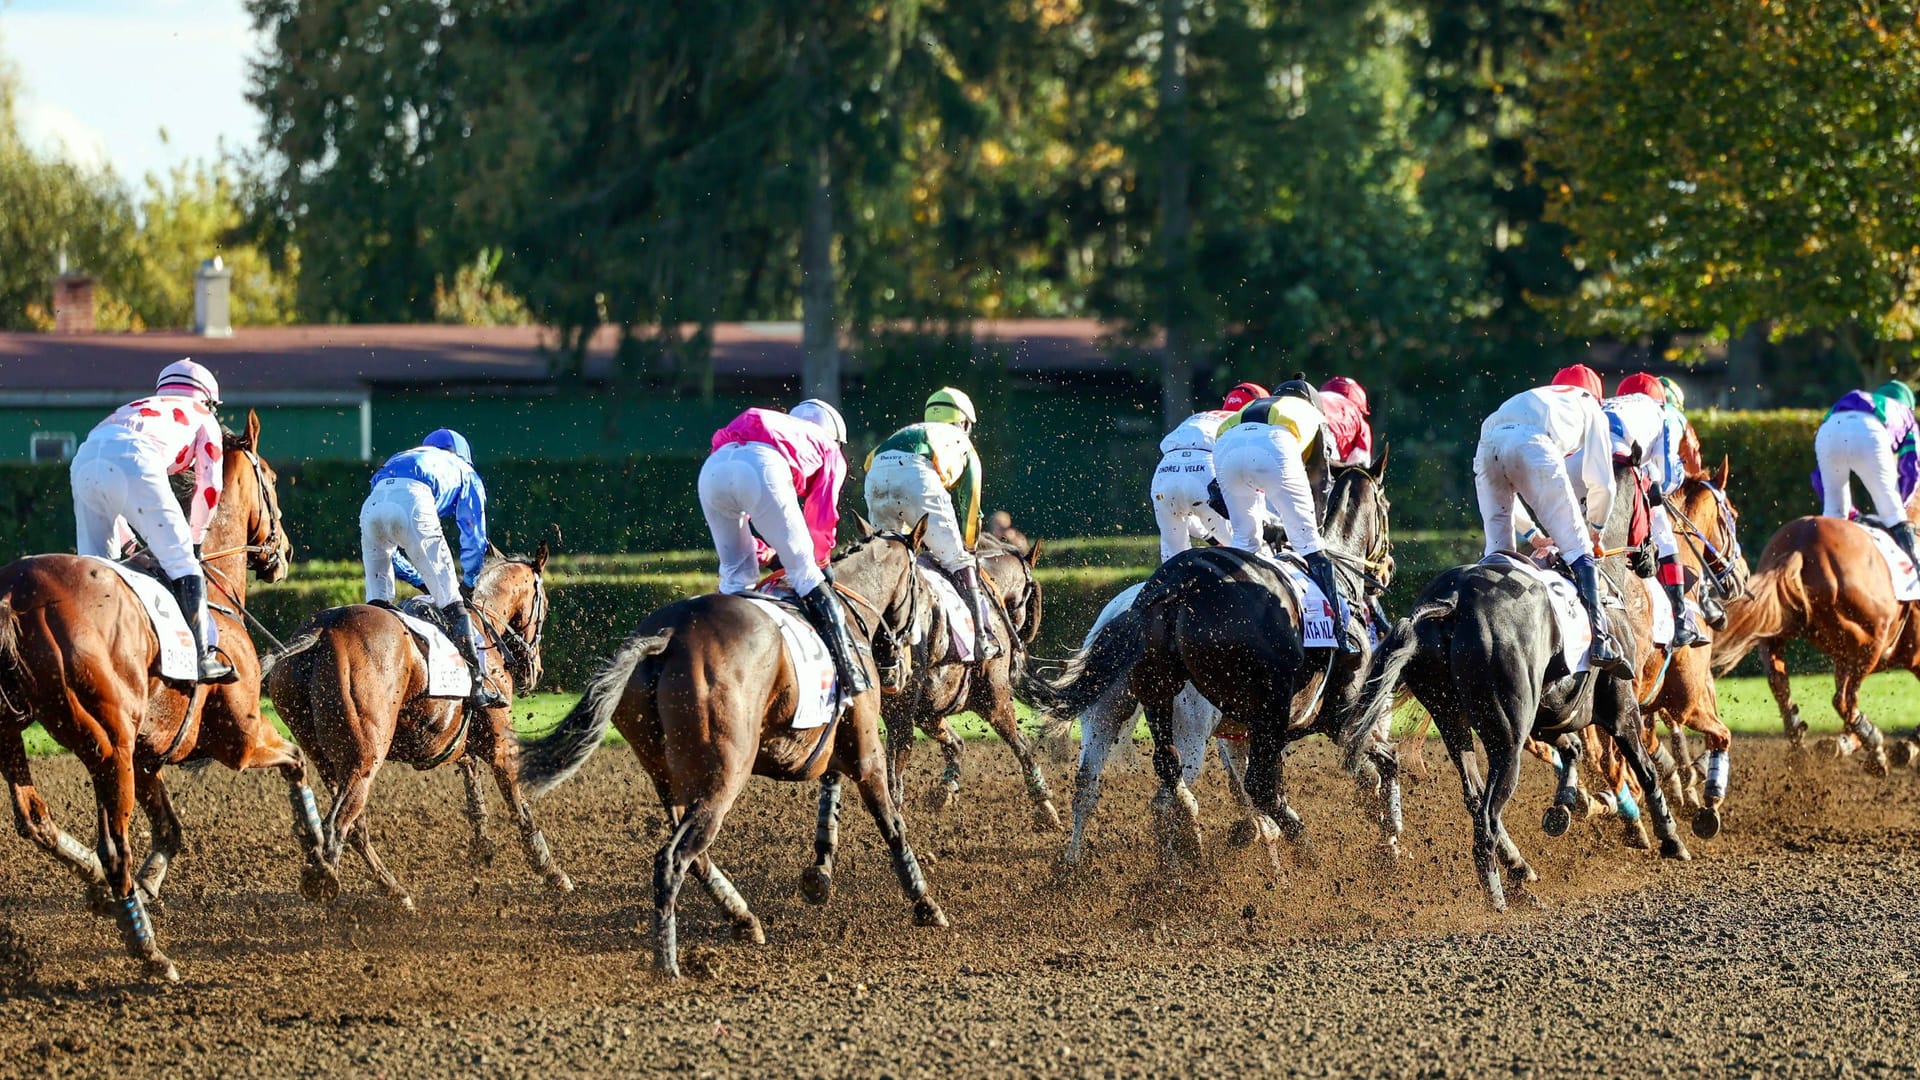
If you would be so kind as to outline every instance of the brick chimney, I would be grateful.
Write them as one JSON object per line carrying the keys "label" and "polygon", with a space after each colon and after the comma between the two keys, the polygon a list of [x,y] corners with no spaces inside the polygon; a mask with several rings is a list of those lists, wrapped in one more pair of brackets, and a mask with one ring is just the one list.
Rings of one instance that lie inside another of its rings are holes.
{"label": "brick chimney", "polygon": [[54,281],[53,297],[55,334],[91,334],[95,329],[94,279],[87,275],[75,273],[61,273]]}

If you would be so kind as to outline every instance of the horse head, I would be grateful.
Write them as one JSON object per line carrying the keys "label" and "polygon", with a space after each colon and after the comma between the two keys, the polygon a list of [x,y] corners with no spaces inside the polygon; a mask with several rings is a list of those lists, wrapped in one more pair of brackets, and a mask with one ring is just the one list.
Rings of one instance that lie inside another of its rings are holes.
{"label": "horse head", "polygon": [[515,682],[516,693],[527,693],[536,688],[543,672],[541,643],[549,608],[543,575],[549,556],[548,544],[542,541],[531,558],[506,556],[491,546],[473,592],[473,605],[481,612],[486,631],[502,651],[504,663]]}
{"label": "horse head", "polygon": [[1726,493],[1731,464],[1724,458],[1716,475],[1703,470],[1689,477],[1673,495],[1672,502],[1679,511],[1676,531],[1684,548],[1699,545],[1695,550],[1707,575],[1727,601],[1748,595],[1748,582],[1751,571],[1743,555],[1737,534],[1739,512]]}
{"label": "horse head", "polygon": [[1338,551],[1359,558],[1367,574],[1384,588],[1391,584],[1395,566],[1391,552],[1389,518],[1391,504],[1384,491],[1384,476],[1388,457],[1384,449],[1372,465],[1363,467],[1343,467],[1336,472],[1330,496],[1323,535],[1325,540]]}
{"label": "horse head", "polygon": [[229,542],[246,553],[248,567],[265,583],[284,581],[290,571],[291,543],[282,523],[274,470],[258,455],[260,424],[257,412],[249,410],[244,432],[224,434],[223,489],[220,499],[220,514],[244,514],[245,539],[235,538]]}

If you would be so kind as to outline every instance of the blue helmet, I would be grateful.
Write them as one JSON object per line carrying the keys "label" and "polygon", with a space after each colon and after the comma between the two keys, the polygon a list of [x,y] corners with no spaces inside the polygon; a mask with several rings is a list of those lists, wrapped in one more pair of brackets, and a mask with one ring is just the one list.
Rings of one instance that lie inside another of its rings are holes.
{"label": "blue helmet", "polygon": [[466,439],[459,432],[443,428],[434,431],[425,437],[422,445],[440,449],[454,454],[468,464],[472,463],[471,449]]}

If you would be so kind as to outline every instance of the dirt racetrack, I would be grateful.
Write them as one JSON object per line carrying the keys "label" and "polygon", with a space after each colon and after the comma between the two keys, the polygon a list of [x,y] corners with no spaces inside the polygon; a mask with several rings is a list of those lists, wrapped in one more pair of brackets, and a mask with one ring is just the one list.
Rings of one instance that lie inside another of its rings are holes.
{"label": "dirt racetrack", "polygon": [[[662,824],[648,786],[625,750],[608,750],[536,809],[578,891],[566,899],[544,895],[495,810],[499,858],[483,867],[468,858],[457,774],[385,771],[371,811],[379,848],[421,905],[411,917],[376,899],[357,864],[333,910],[302,901],[285,797],[274,777],[209,771],[172,780],[191,846],[175,867],[158,931],[186,980],[174,988],[141,983],[110,922],[87,915],[75,884],[10,830],[0,852],[0,1072],[17,1075],[797,1074],[1225,1074],[1249,1069],[1374,1074],[1914,1073],[1920,967],[1920,791],[1911,773],[1877,781],[1848,761],[1792,770],[1781,744],[1749,739],[1735,747],[1734,802],[1725,832],[1683,866],[1625,850],[1583,825],[1556,841],[1537,830],[1548,771],[1532,761],[1511,830],[1541,873],[1541,908],[1489,915],[1472,880],[1459,790],[1449,768],[1409,791],[1407,858],[1391,876],[1367,866],[1364,827],[1323,743],[1290,757],[1288,777],[1324,862],[1274,881],[1261,855],[1225,846],[1225,793],[1214,770],[1201,789],[1210,865],[1177,885],[1156,881],[1144,818],[1148,781],[1136,762],[1110,773],[1091,872],[1072,880],[1059,869],[1060,836],[1034,834],[1002,746],[973,744],[961,803],[943,820],[915,813],[908,826],[954,929],[914,930],[865,813],[849,804],[837,894],[824,909],[803,904],[794,885],[810,854],[813,790],[755,782],[714,850],[767,927],[767,948],[734,945],[710,903],[691,882],[681,904],[686,981],[669,985],[648,975],[649,869]],[[83,776],[69,758],[35,761],[42,788],[70,829],[91,831]],[[920,750],[917,796],[932,755]]]}

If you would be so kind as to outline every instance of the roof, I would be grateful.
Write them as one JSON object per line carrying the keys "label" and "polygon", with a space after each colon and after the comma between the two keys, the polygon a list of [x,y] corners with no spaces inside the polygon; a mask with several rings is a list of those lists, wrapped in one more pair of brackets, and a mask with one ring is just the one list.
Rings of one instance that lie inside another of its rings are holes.
{"label": "roof", "polygon": [[[146,389],[162,366],[187,356],[210,367],[221,380],[223,396],[244,398],[291,392],[361,396],[378,386],[537,384],[548,380],[555,333],[540,327],[471,327],[424,325],[324,325],[236,329],[231,338],[210,338],[184,332],[67,335],[0,332],[0,393],[14,397],[92,392],[137,393]],[[1133,347],[1112,329],[1093,319],[983,321],[966,327],[977,345],[1008,345],[1010,368],[1027,372],[1098,370],[1114,366],[1113,352]],[[804,360],[800,323],[724,323],[714,327],[713,356],[717,378],[792,378],[801,375]],[[585,366],[588,377],[605,377],[618,341],[617,328],[602,328],[590,342]],[[857,355],[848,356],[847,370],[857,374],[861,367]]]}

